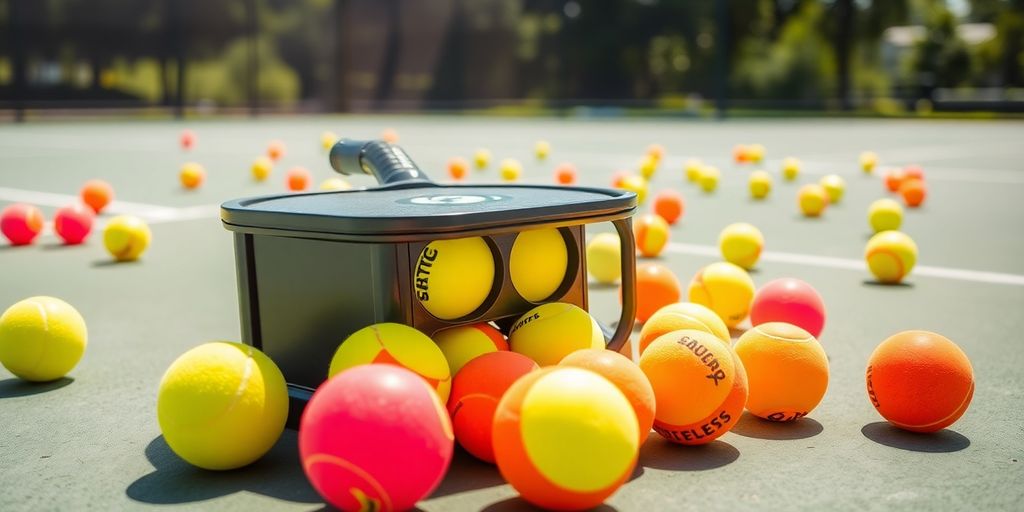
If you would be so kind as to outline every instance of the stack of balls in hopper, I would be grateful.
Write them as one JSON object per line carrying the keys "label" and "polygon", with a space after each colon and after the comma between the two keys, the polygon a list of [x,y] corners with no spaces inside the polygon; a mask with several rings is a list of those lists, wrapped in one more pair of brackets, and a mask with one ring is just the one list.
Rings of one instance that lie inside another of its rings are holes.
{"label": "stack of balls in hopper", "polygon": [[[756,286],[749,273],[763,260],[766,237],[755,225],[741,221],[724,226],[717,240],[721,261],[708,263],[684,282],[659,258],[685,226],[686,200],[677,188],[653,189],[658,171],[670,161],[664,146],[651,144],[632,170],[617,172],[612,185],[635,193],[642,210],[634,219],[638,332],[620,353],[607,350],[601,324],[575,304],[546,301],[561,283],[570,263],[564,240],[555,228],[520,232],[507,264],[515,291],[536,306],[506,324],[469,323],[429,334],[399,323],[376,323],[341,336],[320,384],[301,416],[298,447],[305,475],[327,502],[343,510],[399,510],[411,508],[439,487],[457,446],[496,469],[526,501],[545,509],[582,510],[600,505],[631,477],[651,429],[668,442],[700,446],[726,435],[745,413],[773,422],[795,422],[812,413],[827,393],[830,376],[824,299],[810,283],[789,276]],[[165,441],[180,458],[201,469],[221,471],[244,467],[263,457],[279,440],[289,415],[289,396],[284,376],[273,360],[252,346],[222,340],[199,345],[175,359],[160,380],[155,413]],[[930,331],[904,331],[881,342],[865,364],[866,397],[882,417],[901,429],[931,433],[952,425],[968,408],[975,388],[971,361],[953,341]],[[82,360],[87,344],[86,320],[72,305],[56,297],[36,296],[14,303],[0,317],[0,363],[18,378],[39,383],[62,379]],[[485,302],[498,272],[489,246],[480,238],[432,241],[421,254],[434,254],[429,292],[419,302],[434,317],[449,320],[468,317]],[[878,199],[869,206],[868,223],[873,234],[863,253],[869,270],[881,283],[900,283],[917,263],[917,245],[903,232],[904,208],[921,209],[926,197],[925,174],[919,166],[886,170],[882,188],[897,197]],[[102,222],[104,246],[117,261],[138,260],[153,237],[145,221],[129,215],[103,216],[115,197],[111,184],[92,179],[79,190],[80,201],[56,210],[50,227],[67,245],[85,244],[95,222]],[[593,233],[584,250],[591,287],[616,287],[622,280],[623,243],[615,233]],[[0,229],[13,246],[32,244],[48,225],[40,208],[22,203],[7,206],[0,215]],[[737,145],[732,161],[748,170],[750,198],[766,202],[775,186],[765,146]],[[825,218],[827,208],[844,200],[846,181],[832,173],[795,191],[800,213]],[[689,158],[677,180],[713,194],[723,174],[713,165]],[[491,166],[491,151],[482,148],[447,162],[448,177],[460,182]],[[265,182],[286,155],[285,143],[274,139],[250,165],[252,180]],[[178,173],[183,188],[199,190],[207,177],[202,165],[189,161]],[[312,173],[297,164],[285,172],[285,189],[298,192],[311,188]],[[581,172],[569,161],[555,166],[554,183],[575,185]],[[805,166],[792,156],[780,162],[783,182],[798,182]],[[501,180],[519,181],[525,169],[511,157],[497,165]],[[867,177],[878,169],[879,155],[864,151],[857,164]],[[552,145],[541,139],[532,149],[537,164],[548,161]],[[322,183],[321,191],[345,191],[352,186],[338,177]],[[183,152],[196,149],[197,135],[186,129],[179,138]],[[327,151],[339,136],[324,131],[318,145]],[[381,135],[391,143],[398,141],[398,132],[390,128]]]}

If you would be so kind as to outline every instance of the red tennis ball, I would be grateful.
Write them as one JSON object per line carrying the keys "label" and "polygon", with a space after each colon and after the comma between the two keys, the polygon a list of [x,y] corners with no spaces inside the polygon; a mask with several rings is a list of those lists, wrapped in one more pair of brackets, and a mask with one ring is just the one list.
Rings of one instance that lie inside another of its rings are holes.
{"label": "red tennis ball", "polygon": [[867,392],[870,400],[878,412],[894,426],[916,432],[934,432],[950,426],[960,418],[969,406],[974,393],[974,378],[972,366],[965,353],[952,341],[938,334],[925,331],[905,331],[888,338],[877,347],[870,357],[866,373]]}
{"label": "red tennis ball", "polygon": [[791,278],[781,278],[768,282],[756,292],[751,307],[750,318],[753,326],[774,322],[782,322],[795,325],[805,330],[817,339],[823,330],[826,318],[826,310],[822,297],[811,285],[799,279]]}
{"label": "red tennis ball", "polygon": [[304,471],[311,484],[328,503],[342,510],[406,510],[431,493],[441,481],[451,461],[454,443],[450,420],[437,395],[421,377],[402,367],[383,364],[368,364],[345,370],[322,384],[312,396],[302,416],[299,432],[299,449]]}
{"label": "red tennis ball", "polygon": [[683,216],[685,209],[685,205],[683,197],[679,192],[671,189],[666,189],[659,192],[654,198],[652,207],[654,212],[666,220],[668,224],[673,225]]}
{"label": "red tennis ball", "polygon": [[308,170],[302,167],[293,167],[286,172],[286,185],[289,190],[294,191],[301,191],[305,190],[309,187],[312,180],[312,175]]}
{"label": "red tennis ball", "polygon": [[34,206],[22,203],[16,203],[6,207],[0,215],[0,232],[14,245],[28,245],[36,238],[43,228],[44,218],[40,210]]}
{"label": "red tennis ball", "polygon": [[183,150],[189,150],[194,146],[196,142],[196,138],[195,134],[190,130],[186,129],[181,132],[179,140],[181,146]]}
{"label": "red tennis ball", "polygon": [[925,175],[923,169],[918,165],[907,165],[903,170],[902,176],[906,179],[912,179],[925,180]]}
{"label": "red tennis ball", "polygon": [[555,173],[556,182],[563,185],[570,185],[576,183],[578,179],[578,173],[576,167],[570,163],[563,163],[556,168]]}
{"label": "red tennis ball", "polygon": [[87,206],[79,204],[63,207],[56,212],[54,219],[54,230],[63,241],[69,245],[74,245],[82,243],[90,234],[95,217],[95,213]]}
{"label": "red tennis ball", "polygon": [[110,184],[102,180],[91,180],[85,183],[80,191],[80,196],[83,202],[91,208],[97,214],[101,212],[114,199],[114,190]]}
{"label": "red tennis ball", "polygon": [[467,452],[480,459],[491,463],[495,461],[494,448],[492,440],[492,427],[496,408],[503,395],[520,377],[540,368],[533,360],[521,354],[507,351],[489,353],[476,357],[463,366],[455,376],[447,406],[451,419],[455,437],[458,442]]}

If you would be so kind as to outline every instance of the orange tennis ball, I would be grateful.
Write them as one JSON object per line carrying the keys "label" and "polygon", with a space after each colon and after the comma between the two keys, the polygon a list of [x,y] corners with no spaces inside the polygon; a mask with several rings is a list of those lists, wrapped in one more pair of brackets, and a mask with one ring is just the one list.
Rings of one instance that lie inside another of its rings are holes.
{"label": "orange tennis ball", "polygon": [[717,337],[727,344],[731,344],[731,338],[728,328],[719,316],[704,305],[690,302],[683,302],[666,305],[658,310],[644,323],[639,336],[639,350],[641,355],[653,341],[663,335],[674,331],[690,329],[707,332]]}
{"label": "orange tennis ball", "polygon": [[905,180],[900,186],[899,191],[905,203],[908,207],[915,208],[920,206],[925,200],[927,193],[926,186],[922,180],[914,178],[910,178]]}
{"label": "orange tennis ball", "polygon": [[636,221],[633,227],[638,251],[645,257],[657,257],[668,243],[670,234],[668,221],[656,214],[643,214]]}
{"label": "orange tennis ball", "polygon": [[614,188],[622,188],[625,180],[633,174],[629,170],[618,170],[613,173],[611,181],[611,186]]}
{"label": "orange tennis ball", "polygon": [[80,191],[80,195],[83,202],[91,208],[95,213],[99,214],[105,207],[111,203],[114,197],[114,190],[110,184],[101,180],[91,180],[86,182]]}
{"label": "orange tennis ball", "polygon": [[448,363],[451,375],[456,375],[463,366],[475,358],[487,353],[498,351],[508,351],[509,347],[505,337],[495,328],[486,322],[477,324],[460,326],[443,330],[434,335],[434,340],[444,355]]}
{"label": "orange tennis ball", "polygon": [[747,373],[749,392],[746,408],[754,415],[772,421],[792,421],[805,416],[819,404],[827,389],[829,377],[829,367],[826,354],[816,339],[803,329],[794,325],[780,322],[770,322],[753,327],[740,336],[734,348]]}
{"label": "orange tennis ball", "polygon": [[205,180],[206,174],[202,165],[192,162],[190,162],[183,165],[180,170],[179,177],[180,182],[183,187],[191,190],[200,187]]}
{"label": "orange tennis ball", "polygon": [[654,425],[654,430],[670,441],[681,444],[698,445],[713,441],[731,429],[739,419],[747,399],[747,379],[742,363],[725,342],[710,333],[694,330],[680,330],[663,335],[650,344],[640,357],[639,366],[653,387],[657,404]]}
{"label": "orange tennis ball", "polygon": [[398,132],[393,128],[387,128],[381,132],[381,139],[390,144],[396,144],[400,138]]}
{"label": "orange tennis ball", "polygon": [[636,320],[642,323],[647,321],[656,311],[665,306],[680,301],[682,290],[679,280],[666,266],[655,263],[645,263],[637,266],[636,273]]}
{"label": "orange tennis ball", "polygon": [[972,366],[966,355],[954,342],[938,334],[925,331],[905,331],[888,338],[877,347],[869,358],[866,376],[868,396],[877,411],[890,423],[902,429],[918,432],[934,432],[950,426],[960,418],[969,406],[974,393],[974,378]]}
{"label": "orange tennis ball", "polygon": [[526,501],[545,509],[566,510],[582,510],[595,507],[616,491],[631,475],[638,456],[638,422],[629,402],[618,388],[602,376],[580,368],[557,366],[530,373],[516,381],[499,402],[492,431],[496,462],[501,474]]}
{"label": "orange tennis ball", "polygon": [[570,163],[563,163],[555,169],[555,174],[556,182],[563,185],[570,185],[576,183],[578,180],[578,172],[575,166]]}
{"label": "orange tennis ball", "polygon": [[902,174],[905,179],[914,179],[923,180],[925,179],[924,170],[918,165],[909,165],[903,168]]}
{"label": "orange tennis ball", "polygon": [[679,192],[671,189],[665,189],[655,195],[652,206],[654,213],[663,218],[668,224],[673,225],[682,217],[685,210],[685,205],[683,197]]}
{"label": "orange tennis ball", "polygon": [[655,410],[655,396],[650,383],[646,376],[632,360],[619,353],[603,349],[583,349],[572,353],[562,360],[560,365],[578,367],[592,371],[606,378],[619,389],[630,403],[637,417],[639,429],[639,444],[643,445],[653,425]]}
{"label": "orange tennis ball", "polygon": [[268,143],[267,151],[267,155],[272,161],[276,161],[283,157],[286,151],[285,145],[282,141],[278,140],[274,140]]}
{"label": "orange tennis ball", "polygon": [[897,169],[891,169],[885,174],[884,183],[889,192],[897,192],[905,178],[902,172]]}
{"label": "orange tennis ball", "polygon": [[370,363],[389,364],[403,367],[421,376],[437,393],[442,403],[446,402],[449,396],[451,384],[451,374],[445,357],[436,344],[423,333],[412,327],[396,323],[378,323],[358,330],[343,341],[334,354],[330,363],[328,378],[350,368]]}
{"label": "orange tennis ball", "polygon": [[286,172],[286,185],[289,190],[294,191],[301,191],[305,190],[309,187],[312,180],[312,175],[308,170],[302,167],[293,167]]}
{"label": "orange tennis ball", "polygon": [[451,178],[456,181],[460,181],[464,179],[468,171],[469,166],[469,162],[463,158],[459,157],[454,157],[449,160],[447,166],[448,172]]}
{"label": "orange tennis ball", "polygon": [[456,440],[467,452],[480,459],[491,463],[495,461],[492,433],[493,422],[498,403],[505,392],[521,377],[540,368],[537,364],[527,357],[517,353],[504,351],[484,354],[470,361],[455,374],[447,407],[451,419]]}

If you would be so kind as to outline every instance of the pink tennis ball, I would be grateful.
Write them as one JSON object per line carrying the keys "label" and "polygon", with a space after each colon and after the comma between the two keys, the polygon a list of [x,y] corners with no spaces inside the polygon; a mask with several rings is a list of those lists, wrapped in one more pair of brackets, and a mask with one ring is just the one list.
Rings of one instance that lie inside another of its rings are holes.
{"label": "pink tennis ball", "polygon": [[56,212],[54,219],[54,230],[64,241],[67,245],[74,245],[82,243],[85,239],[90,234],[95,216],[93,210],[87,206],[79,204],[63,207]]}
{"label": "pink tennis ball", "polygon": [[299,448],[304,470],[313,487],[329,504],[342,510],[407,510],[431,493],[440,484],[453,456],[454,437],[448,414],[434,390],[418,375],[402,367],[386,364],[368,364],[345,370],[321,385],[311,398],[302,416],[299,432]]}
{"label": "pink tennis ball", "polygon": [[44,222],[44,218],[40,210],[36,206],[20,203],[16,203],[6,207],[0,215],[0,231],[14,245],[23,245],[30,244],[42,230]]}
{"label": "pink tennis ball", "polygon": [[824,326],[826,315],[825,305],[820,295],[810,284],[796,278],[780,278],[766,284],[756,292],[751,308],[750,317],[753,326],[771,322],[783,322],[798,326],[810,333],[813,337],[818,338]]}

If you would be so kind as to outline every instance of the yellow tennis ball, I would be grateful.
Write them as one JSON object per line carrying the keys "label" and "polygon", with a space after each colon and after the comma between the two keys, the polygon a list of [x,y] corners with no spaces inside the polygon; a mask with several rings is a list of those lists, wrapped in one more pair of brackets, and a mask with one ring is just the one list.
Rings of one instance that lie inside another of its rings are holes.
{"label": "yellow tennis ball", "polygon": [[842,198],[844,194],[846,185],[845,181],[841,176],[834,174],[823,176],[819,183],[825,190],[828,195],[830,203],[838,203]]}
{"label": "yellow tennis ball", "polygon": [[869,224],[875,233],[891,230],[898,230],[901,226],[903,218],[903,209],[899,203],[892,199],[884,198],[875,201],[870,205],[868,213]]}
{"label": "yellow tennis ball", "polygon": [[639,336],[638,348],[641,355],[652,342],[663,335],[680,330],[697,330],[709,333],[720,339],[727,345],[731,345],[731,338],[728,328],[719,316],[704,305],[690,302],[682,302],[667,305],[658,310],[644,323]]}
{"label": "yellow tennis ball", "polygon": [[473,359],[484,354],[499,351],[509,351],[508,342],[499,330],[487,323],[470,324],[442,330],[434,335],[434,340],[443,354],[448,363],[451,376],[455,376],[464,365]]}
{"label": "yellow tennis ball", "polygon": [[323,181],[319,187],[319,190],[324,191],[333,191],[348,190],[352,188],[351,184],[341,178],[333,177],[335,178],[329,178]]}
{"label": "yellow tennis ball", "polygon": [[640,174],[644,179],[649,181],[656,173],[658,165],[658,160],[649,154],[641,159],[638,165],[638,169]]}
{"label": "yellow tennis ball", "polygon": [[206,174],[202,165],[194,162],[189,162],[182,165],[179,175],[180,182],[185,189],[196,189],[201,186],[205,180]]}
{"label": "yellow tennis ball", "polygon": [[754,267],[759,258],[765,243],[763,235],[758,228],[748,223],[733,223],[723,229],[718,238],[720,252],[725,260],[748,270]]}
{"label": "yellow tennis ball", "polygon": [[579,349],[591,348],[600,349],[606,348],[604,336],[595,319],[582,309],[572,304],[555,302],[541,305],[529,311],[516,321],[509,334],[509,345],[511,350],[531,358],[540,366],[557,365],[565,356]]}
{"label": "yellow tennis ball", "polygon": [[138,259],[151,243],[151,231],[145,222],[135,216],[123,215],[112,218],[106,225],[103,232],[104,245],[108,252],[118,261],[132,261]]}
{"label": "yellow tennis ball", "polygon": [[267,179],[272,172],[273,164],[272,160],[264,155],[254,160],[251,167],[251,173],[255,181],[263,181]]}
{"label": "yellow tennis ball", "polygon": [[754,144],[748,147],[748,153],[747,155],[749,160],[754,163],[759,163],[763,161],[765,155],[766,149],[764,145],[758,144]]}
{"label": "yellow tennis ball", "polygon": [[390,364],[403,367],[419,375],[436,391],[442,403],[447,401],[451,387],[451,372],[446,358],[436,343],[417,329],[399,323],[379,323],[368,326],[357,331],[344,340],[333,355],[329,369],[328,378],[347,369],[364,364]]}
{"label": "yellow tennis ball", "polygon": [[192,465],[211,470],[228,470],[248,465],[263,456],[276,442],[283,431],[288,413],[289,401],[286,383],[281,371],[266,355],[253,347],[239,343],[213,342],[193,348],[174,361],[164,375],[160,383],[157,401],[158,422],[165,441],[176,454]]}
{"label": "yellow tennis ball", "polygon": [[479,237],[451,240],[437,240],[429,243],[421,252],[416,265],[414,277],[414,285],[416,297],[426,310],[434,316],[444,320],[456,319],[468,315],[480,307],[488,297],[494,284],[495,270],[494,258],[490,246]]}
{"label": "yellow tennis ball", "polygon": [[84,353],[87,343],[87,329],[84,319],[73,306],[57,298],[45,296],[35,296],[18,302],[9,307],[0,318],[0,363],[17,377],[28,381],[43,382],[60,379],[75,367]]}
{"label": "yellow tennis ball", "polygon": [[551,149],[550,145],[547,141],[541,140],[535,143],[534,149],[535,157],[539,160],[543,161],[549,156]]}
{"label": "yellow tennis ball", "polygon": [[753,298],[755,289],[754,284],[748,273],[742,268],[732,263],[726,262],[716,262],[705,267],[696,273],[689,285],[688,293],[689,301],[704,305],[713,311],[730,327],[734,327],[747,317]]}
{"label": "yellow tennis ball", "polygon": [[801,161],[793,157],[788,157],[783,160],[782,169],[783,177],[788,181],[794,181],[798,176],[801,169]]}
{"label": "yellow tennis ball", "polygon": [[818,217],[825,209],[829,203],[829,197],[825,188],[817,184],[807,184],[800,188],[798,192],[798,205],[802,213],[808,217]]}
{"label": "yellow tennis ball", "polygon": [[859,159],[860,165],[864,173],[871,174],[875,168],[877,164],[878,157],[876,153],[870,151],[866,151],[861,153]]}
{"label": "yellow tennis ball", "polygon": [[770,174],[763,170],[758,170],[751,173],[749,177],[749,188],[752,198],[759,199],[765,198],[770,193],[772,185],[772,179]]}
{"label": "yellow tennis ball", "polygon": [[512,159],[504,159],[500,164],[499,169],[502,180],[510,182],[516,181],[520,178],[522,171],[522,167],[518,160]]}
{"label": "yellow tennis ball", "polygon": [[320,142],[322,149],[326,150],[330,150],[333,145],[340,139],[334,132],[328,131],[321,133]]}
{"label": "yellow tennis ball", "polygon": [[702,161],[695,159],[688,159],[684,165],[684,172],[686,180],[693,183],[698,182],[703,166]]}
{"label": "yellow tennis ball", "polygon": [[918,251],[916,244],[908,235],[898,231],[883,231],[872,236],[865,249],[865,257],[869,270],[882,283],[897,283],[903,280],[911,271],[917,261]]}
{"label": "yellow tennis ball", "polygon": [[746,408],[756,416],[773,421],[793,421],[805,416],[819,404],[826,392],[829,379],[829,367],[826,353],[816,339],[802,328],[783,322],[769,322],[754,327],[739,337],[734,348],[746,371],[749,389]]}
{"label": "yellow tennis ball", "polygon": [[638,205],[643,205],[647,197],[648,187],[648,183],[642,176],[630,175],[623,179],[620,188],[633,192],[637,195],[637,201]]}
{"label": "yellow tennis ball", "polygon": [[720,174],[719,170],[715,167],[711,166],[702,167],[698,182],[703,191],[710,193],[714,191],[717,187],[719,182]]}
{"label": "yellow tennis ball", "polygon": [[619,237],[612,233],[601,233],[594,237],[588,244],[586,250],[587,270],[590,275],[600,283],[609,284],[615,283],[621,277],[621,250]]}
{"label": "yellow tennis ball", "polygon": [[640,215],[633,225],[635,241],[637,249],[644,257],[653,258],[661,254],[670,239],[670,227],[667,221],[659,215],[652,213]]}
{"label": "yellow tennis ball", "polygon": [[490,151],[482,148],[475,151],[473,155],[473,160],[475,167],[479,170],[485,169],[489,166],[492,155]]}
{"label": "yellow tennis ball", "polygon": [[568,267],[568,250],[561,232],[556,228],[523,231],[517,235],[512,247],[509,260],[509,269],[512,283],[518,293],[526,300],[532,302],[540,302],[555,293],[565,279]]}

